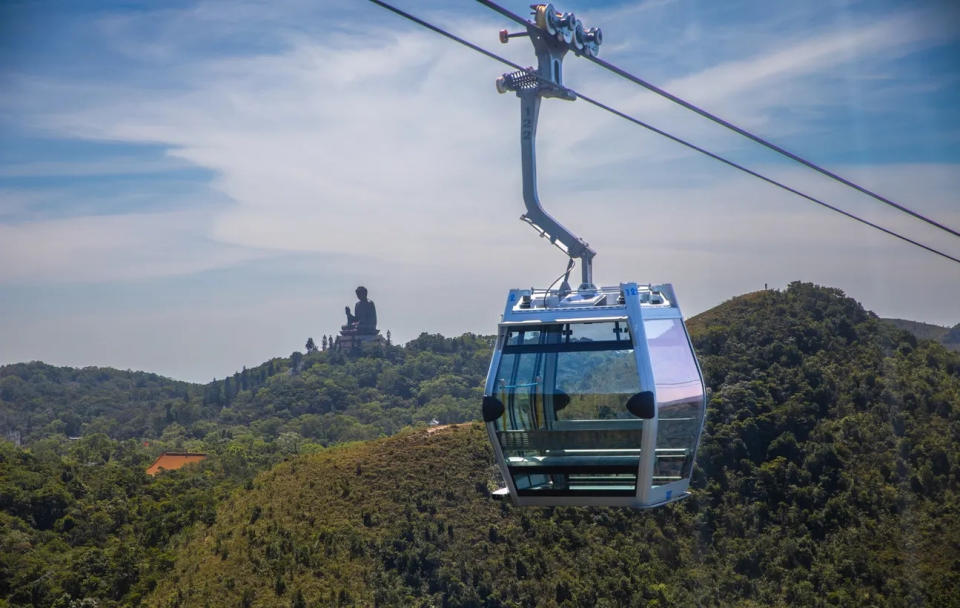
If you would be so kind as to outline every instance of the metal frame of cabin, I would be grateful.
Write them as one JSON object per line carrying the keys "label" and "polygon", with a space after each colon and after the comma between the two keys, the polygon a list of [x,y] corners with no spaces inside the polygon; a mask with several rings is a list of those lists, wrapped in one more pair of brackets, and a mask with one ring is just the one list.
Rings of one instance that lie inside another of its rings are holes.
{"label": "metal frame of cabin", "polygon": [[[514,289],[509,292],[485,386],[485,423],[506,487],[494,493],[498,496],[509,496],[516,505],[596,505],[653,508],[686,497],[705,416],[706,398],[701,372],[687,334],[672,286],[625,284],[597,289],[592,294]],[[602,418],[595,415],[580,419],[553,410],[551,402],[558,392],[557,359],[567,352],[604,351],[606,343],[587,340],[536,346],[511,344],[511,335],[546,335],[550,328],[571,328],[599,324],[616,324],[619,339],[619,324],[624,323],[630,340],[621,339],[613,350],[632,356],[634,365],[627,370],[636,378],[634,389],[654,392],[652,417],[641,419],[626,409],[630,392],[607,394]],[[656,351],[656,339],[648,340],[646,328],[657,324],[673,327],[672,351],[666,357],[685,369],[679,382],[671,383],[669,361],[664,369],[664,357],[651,356],[651,344]],[[520,352],[539,353],[554,361],[533,372],[536,377],[519,379],[515,371],[506,378],[502,369]],[[663,417],[678,404],[666,399],[684,382],[684,418]],[[503,405],[502,415],[487,411],[487,397]],[[679,441],[669,442],[670,429],[683,426]],[[526,398],[516,397],[524,389]]]}

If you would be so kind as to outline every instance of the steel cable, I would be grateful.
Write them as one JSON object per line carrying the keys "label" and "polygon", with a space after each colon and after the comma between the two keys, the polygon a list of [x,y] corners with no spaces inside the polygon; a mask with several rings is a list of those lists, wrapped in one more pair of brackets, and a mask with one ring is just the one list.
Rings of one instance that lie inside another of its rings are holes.
{"label": "steel cable", "polygon": [[[682,145],[759,179],[828,209],[949,260],[960,264],[960,259],[865,219],[798,190],[685,140],[651,125],[599,101],[568,88],[563,88],[588,103]],[[534,72],[445,30],[380,0],[369,1],[424,27],[510,67],[533,74],[540,81],[551,86],[557,86]]]}
{"label": "steel cable", "polygon": [[[673,94],[598,57],[582,54],[584,58],[605,69],[701,116],[788,158],[911,216],[960,238],[960,232],[868,189],[779,146]],[[480,3],[526,27],[537,27],[518,15],[488,0],[476,0]]]}

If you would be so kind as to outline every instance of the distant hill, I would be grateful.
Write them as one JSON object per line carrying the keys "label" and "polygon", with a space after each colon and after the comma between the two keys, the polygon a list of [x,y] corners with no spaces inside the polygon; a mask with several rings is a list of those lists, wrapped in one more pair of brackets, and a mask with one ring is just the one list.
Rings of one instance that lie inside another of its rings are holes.
{"label": "distant hill", "polygon": [[202,392],[198,385],[169,379],[152,373],[125,371],[109,368],[89,367],[83,368],[57,367],[37,361],[0,366],[0,437],[19,436],[25,443],[51,435],[80,436],[102,432],[117,438],[143,437],[158,434],[169,421],[173,421],[186,404],[199,401]]}
{"label": "distant hill", "polygon": [[689,321],[712,397],[690,499],[650,512],[602,508],[516,508],[488,497],[496,475],[485,434],[479,424],[436,431],[406,431],[394,437],[339,447],[279,464],[219,507],[213,525],[198,524],[187,543],[176,551],[173,567],[145,602],[150,606],[816,606],[959,606],[960,593],[960,356],[885,323],[839,291],[796,282],[783,291],[764,291],[735,298]]}
{"label": "distant hill", "polygon": [[909,332],[919,339],[923,339],[937,341],[947,348],[960,353],[960,323],[952,328],[926,323],[900,319],[882,319],[882,320],[893,325],[898,328]]}
{"label": "distant hill", "polygon": [[268,442],[286,433],[325,445],[338,442],[371,439],[396,432],[405,426],[432,421],[451,423],[474,419],[493,339],[469,334],[450,339],[425,333],[403,346],[376,345],[356,353],[330,351],[306,353],[294,352],[290,357],[270,359],[261,365],[203,385],[176,381],[149,373],[100,368],[56,367],[39,362],[0,366],[0,438],[19,436],[25,445],[48,437],[81,436],[103,433],[114,439],[159,439],[193,449],[207,449],[199,443],[229,439],[233,434],[251,431]]}

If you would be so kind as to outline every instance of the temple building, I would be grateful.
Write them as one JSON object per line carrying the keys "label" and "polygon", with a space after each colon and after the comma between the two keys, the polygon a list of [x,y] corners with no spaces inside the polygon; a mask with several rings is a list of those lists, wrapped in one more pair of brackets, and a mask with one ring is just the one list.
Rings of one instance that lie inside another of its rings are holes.
{"label": "temple building", "polygon": [[145,472],[152,476],[164,471],[177,470],[188,464],[199,462],[206,459],[207,455],[205,453],[183,452],[163,452]]}

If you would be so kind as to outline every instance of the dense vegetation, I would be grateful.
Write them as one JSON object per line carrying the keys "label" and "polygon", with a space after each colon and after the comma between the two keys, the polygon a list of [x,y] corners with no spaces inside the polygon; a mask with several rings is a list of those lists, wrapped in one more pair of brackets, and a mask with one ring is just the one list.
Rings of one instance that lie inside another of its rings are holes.
{"label": "dense vegetation", "polygon": [[275,358],[255,368],[242,370],[230,377],[201,386],[167,379],[153,374],[98,368],[73,369],[34,362],[0,367],[0,437],[19,435],[26,444],[44,438],[77,436],[103,433],[114,439],[154,439],[183,448],[204,449],[230,435],[249,432],[266,442],[286,434],[325,445],[344,441],[368,439],[395,432],[405,426],[434,419],[446,423],[473,419],[490,355],[491,339],[468,334],[450,339],[424,333],[404,346],[373,345],[356,354],[331,350],[293,353],[290,358]]}
{"label": "dense vegetation", "polygon": [[[117,605],[163,606],[687,606],[955,606],[960,605],[960,356],[881,321],[838,291],[795,283],[783,292],[765,291],[734,299],[689,322],[712,395],[691,498],[655,511],[574,508],[522,509],[489,499],[497,480],[485,434],[478,424],[436,431],[406,429],[393,437],[326,448],[323,444],[390,433],[433,416],[445,422],[474,418],[490,346],[484,338],[423,336],[403,349],[392,347],[350,357],[328,351],[269,362],[274,368],[256,388],[230,389],[188,386],[185,399],[202,413],[195,419],[169,422],[149,446],[97,436],[71,442],[54,433],[24,449],[0,449],[0,595],[12,605]],[[148,480],[141,471],[155,445],[201,446],[217,456],[202,465]]]}
{"label": "dense vegetation", "polygon": [[183,410],[193,407],[199,399],[201,387],[168,379],[154,374],[93,367],[80,369],[47,365],[39,362],[0,366],[0,436],[19,437],[25,443],[57,435],[73,437],[101,433],[120,439],[160,435],[165,426],[184,416]]}
{"label": "dense vegetation", "polygon": [[27,451],[16,449],[9,442],[0,444],[0,606],[107,606],[136,604],[172,566],[174,556],[169,547],[170,540],[190,525],[200,521],[209,526],[215,520],[217,503],[239,484],[239,478],[223,471],[223,460],[150,479],[144,472],[151,459],[135,441],[116,442],[99,433],[62,446],[48,441]]}
{"label": "dense vegetation", "polygon": [[[354,354],[333,351],[297,353],[203,386],[174,381],[151,374],[100,368],[58,368],[37,362],[0,367],[0,419],[7,434],[16,431],[27,441],[27,450],[0,442],[0,604],[49,606],[96,598],[101,606],[136,604],[172,564],[169,543],[185,528],[197,522],[212,523],[218,502],[257,473],[293,455],[318,451],[330,443],[373,438],[428,421],[454,422],[473,419],[490,352],[490,340],[470,335],[449,339],[426,334],[402,347],[381,345]],[[204,451],[212,457],[208,462],[153,479],[143,472],[157,453],[177,449]]]}

